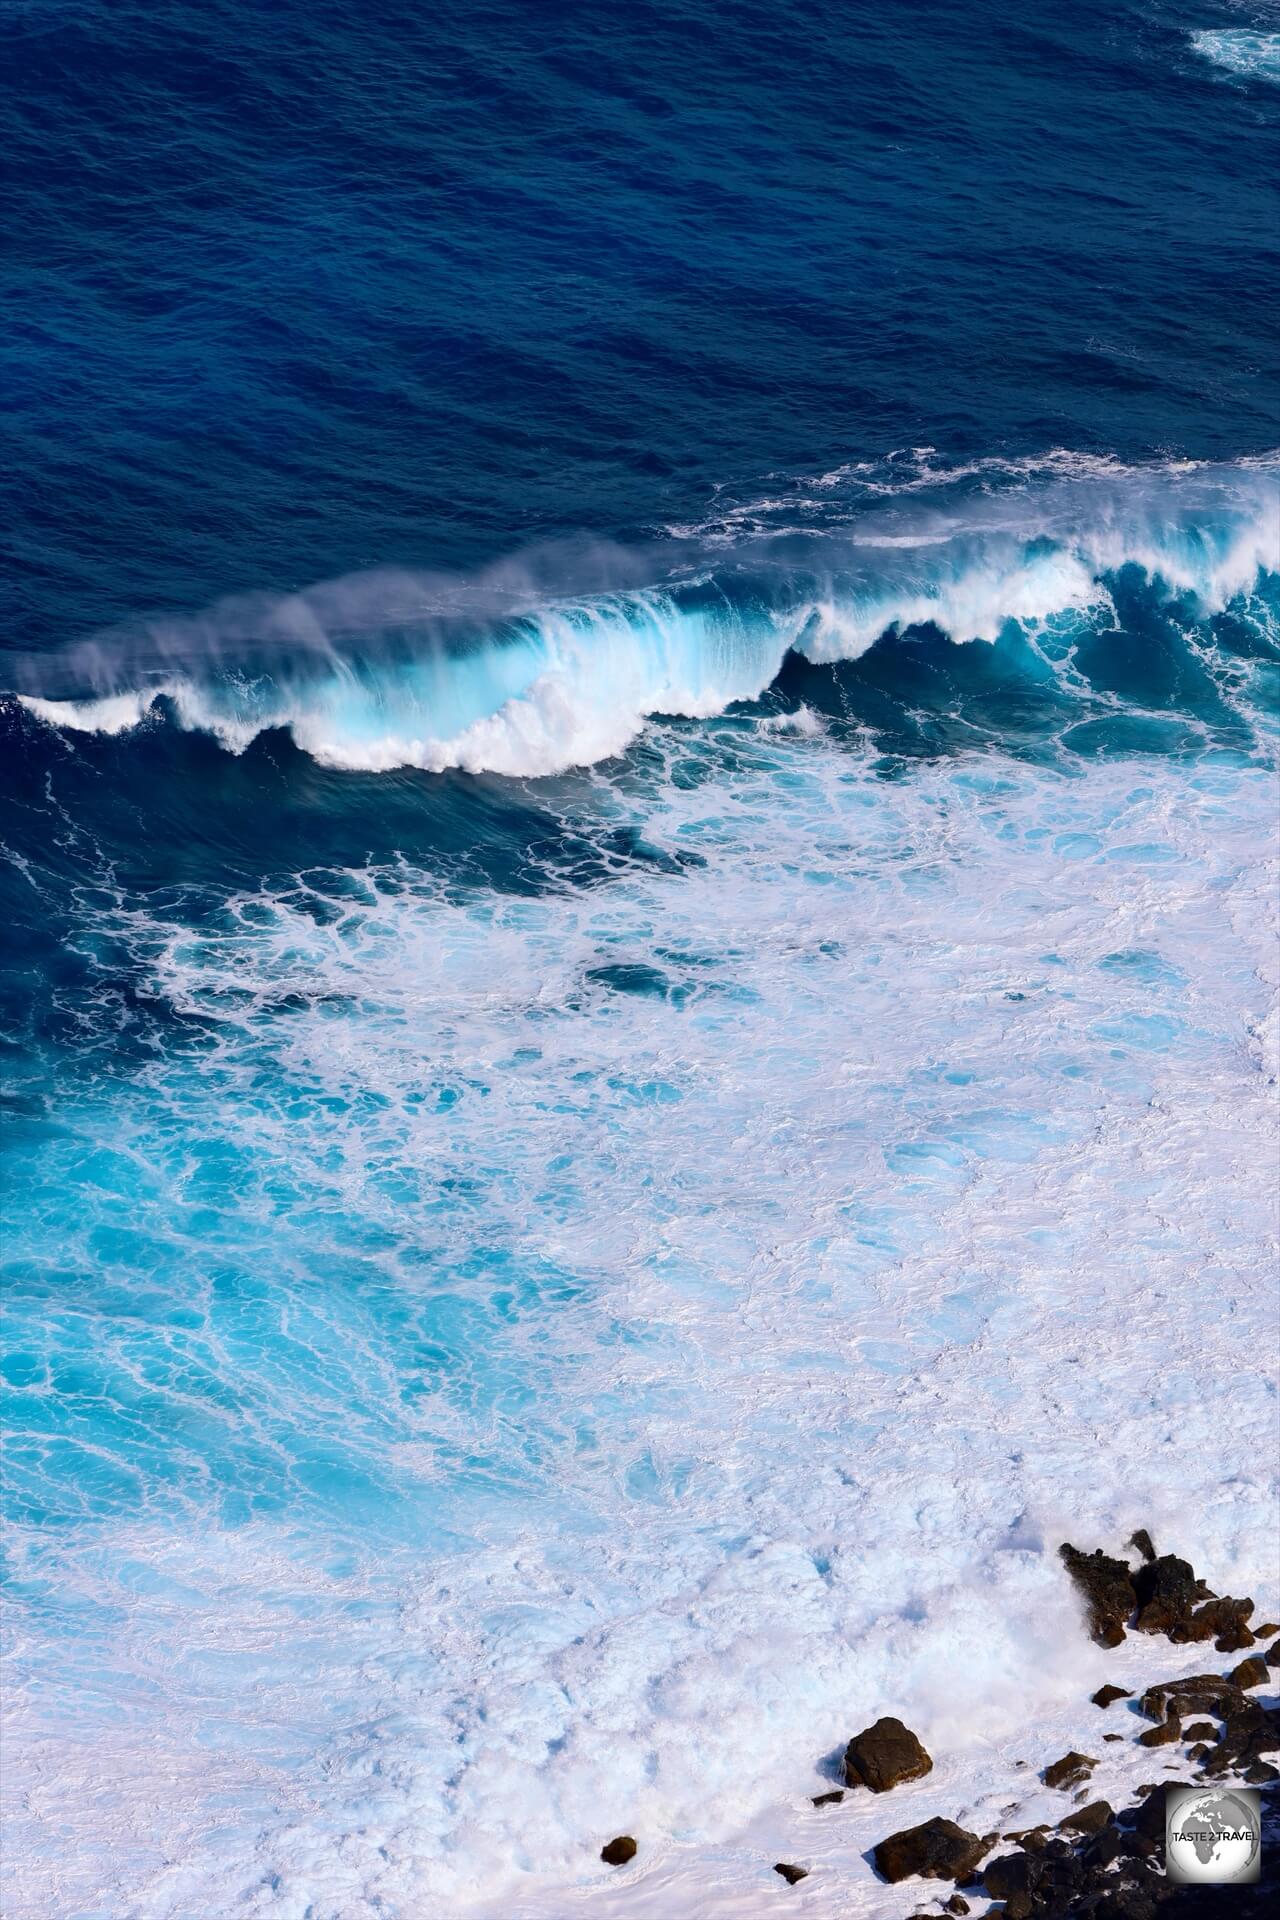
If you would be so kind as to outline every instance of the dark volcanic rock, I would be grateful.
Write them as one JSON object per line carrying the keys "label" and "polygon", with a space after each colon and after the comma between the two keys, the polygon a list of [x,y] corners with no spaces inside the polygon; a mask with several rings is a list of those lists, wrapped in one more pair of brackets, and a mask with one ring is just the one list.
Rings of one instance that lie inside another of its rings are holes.
{"label": "dark volcanic rock", "polygon": [[970,1911],[970,1904],[960,1894],[955,1893],[942,1903],[942,1910],[946,1913],[958,1916],[967,1915]]}
{"label": "dark volcanic rock", "polygon": [[984,1888],[993,1899],[1007,1901],[1029,1893],[1038,1877],[1037,1857],[1023,1850],[1012,1854],[1000,1856],[986,1865],[983,1874]]}
{"label": "dark volcanic rock", "polygon": [[774,1871],[783,1878],[790,1885],[794,1885],[809,1875],[809,1870],[793,1864],[780,1862],[775,1864]]}
{"label": "dark volcanic rock", "polygon": [[1240,1663],[1233,1669],[1228,1677],[1237,1686],[1243,1689],[1249,1689],[1265,1684],[1270,1678],[1266,1661],[1261,1657],[1253,1656]]}
{"label": "dark volcanic rock", "polygon": [[1148,1563],[1154,1562],[1157,1556],[1149,1532],[1145,1529],[1139,1528],[1130,1538],[1129,1544],[1135,1548],[1141,1555],[1144,1561]]}
{"label": "dark volcanic rock", "polygon": [[1094,1835],[1110,1824],[1113,1818],[1113,1809],[1104,1799],[1091,1803],[1070,1814],[1058,1823],[1060,1830],[1079,1833],[1085,1835]]}
{"label": "dark volcanic rock", "polygon": [[1065,1542],[1059,1550],[1071,1579],[1085,1600],[1091,1635],[1096,1642],[1107,1647],[1117,1646],[1125,1637],[1125,1628],[1136,1606],[1136,1593],[1130,1570],[1125,1563],[1107,1556],[1100,1550],[1088,1554]]}
{"label": "dark volcanic rock", "polygon": [[1164,1555],[1139,1568],[1132,1578],[1139,1608],[1134,1626],[1140,1632],[1169,1634],[1172,1630],[1186,1628],[1200,1596],[1196,1575],[1189,1563],[1173,1555]]}
{"label": "dark volcanic rock", "polygon": [[1244,1651],[1255,1643],[1255,1637],[1247,1623],[1254,1608],[1253,1600],[1247,1598],[1242,1600],[1227,1597],[1212,1600],[1197,1609],[1190,1619],[1184,1637],[1194,1640],[1212,1639],[1219,1652]]}
{"label": "dark volcanic rock", "polygon": [[1129,1691],[1120,1687],[1109,1683],[1103,1686],[1090,1697],[1092,1703],[1103,1709],[1109,1708],[1112,1704],[1118,1700],[1130,1697]]}
{"label": "dark volcanic rock", "polygon": [[1042,1777],[1046,1785],[1052,1788],[1063,1790],[1086,1780],[1098,1761],[1094,1759],[1072,1750],[1044,1769]]}
{"label": "dark volcanic rock", "polygon": [[812,1797],[812,1804],[816,1807],[841,1803],[845,1797],[844,1789],[834,1789]]}
{"label": "dark volcanic rock", "polygon": [[628,1863],[637,1853],[637,1844],[633,1837],[624,1835],[612,1839],[602,1848],[600,1857],[607,1865],[618,1866]]}
{"label": "dark volcanic rock", "polygon": [[1219,1674],[1201,1674],[1154,1685],[1141,1695],[1141,1711],[1151,1720],[1209,1712],[1224,1718],[1244,1704],[1244,1697],[1227,1676]]}
{"label": "dark volcanic rock", "polygon": [[1165,1830],[1165,1784],[1156,1782],[1145,1795],[1138,1807],[1126,1810],[1120,1817],[1133,1827],[1138,1834],[1152,1842],[1163,1841]]}
{"label": "dark volcanic rock", "polygon": [[912,1876],[958,1881],[967,1879],[975,1870],[987,1846],[986,1840],[962,1828],[948,1819],[935,1818],[913,1828],[902,1830],[889,1836],[873,1848],[873,1859],[877,1870],[885,1880],[895,1883]]}
{"label": "dark volcanic rock", "polygon": [[846,1786],[853,1787],[865,1786],[878,1793],[885,1792],[900,1784],[923,1777],[932,1770],[932,1760],[915,1735],[899,1720],[893,1717],[883,1717],[848,1743],[844,1764]]}
{"label": "dark volcanic rock", "polygon": [[1234,1769],[1244,1769],[1265,1759],[1266,1755],[1280,1749],[1280,1713],[1240,1693],[1234,1704],[1229,1705],[1217,1743],[1201,1765],[1205,1775],[1216,1776]]}
{"label": "dark volcanic rock", "polygon": [[1270,1667],[1280,1666],[1280,1640],[1269,1648],[1265,1656],[1266,1663]]}
{"label": "dark volcanic rock", "polygon": [[1175,1743],[1182,1738],[1182,1728],[1180,1719],[1175,1714],[1161,1725],[1147,1729],[1138,1736],[1138,1742],[1146,1747],[1153,1747]]}
{"label": "dark volcanic rock", "polygon": [[1087,1865],[1105,1868],[1114,1863],[1124,1851],[1123,1837],[1114,1824],[1109,1824],[1096,1835],[1092,1837],[1083,1852],[1082,1857]]}
{"label": "dark volcanic rock", "polygon": [[1188,1741],[1212,1741],[1217,1739],[1217,1729],[1211,1721],[1201,1721],[1184,1728],[1183,1738]]}

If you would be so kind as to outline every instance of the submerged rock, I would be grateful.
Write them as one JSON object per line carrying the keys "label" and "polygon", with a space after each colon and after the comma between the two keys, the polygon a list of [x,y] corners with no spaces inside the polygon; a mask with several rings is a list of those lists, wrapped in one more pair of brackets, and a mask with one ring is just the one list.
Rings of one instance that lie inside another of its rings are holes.
{"label": "submerged rock", "polygon": [[1097,1764],[1097,1760],[1072,1750],[1044,1769],[1042,1775],[1045,1784],[1054,1789],[1065,1790],[1086,1780]]}
{"label": "submerged rock", "polygon": [[934,1818],[918,1826],[892,1834],[873,1848],[873,1859],[878,1872],[891,1884],[915,1876],[955,1881],[967,1879],[976,1869],[990,1843],[989,1839],[975,1835],[946,1818]]}
{"label": "submerged rock", "polygon": [[1099,1688],[1094,1694],[1090,1696],[1092,1704],[1103,1709],[1109,1708],[1115,1701],[1130,1697],[1128,1690],[1109,1683]]}
{"label": "submerged rock", "polygon": [[864,1786],[877,1793],[885,1792],[900,1784],[923,1777],[932,1770],[932,1760],[916,1736],[897,1718],[889,1716],[882,1718],[850,1740],[844,1756],[845,1784],[854,1788]]}
{"label": "submerged rock", "polygon": [[610,1840],[601,1850],[601,1860],[612,1866],[620,1866],[629,1862],[637,1853],[637,1843],[634,1838],[628,1835],[623,1835]]}
{"label": "submerged rock", "polygon": [[1119,1645],[1125,1639],[1125,1628],[1136,1607],[1136,1595],[1130,1568],[1124,1563],[1101,1552],[1086,1553],[1065,1542],[1058,1551],[1073,1582],[1085,1600],[1091,1637],[1106,1648]]}
{"label": "submerged rock", "polygon": [[816,1807],[841,1803],[845,1796],[844,1789],[834,1789],[811,1797],[812,1804]]}

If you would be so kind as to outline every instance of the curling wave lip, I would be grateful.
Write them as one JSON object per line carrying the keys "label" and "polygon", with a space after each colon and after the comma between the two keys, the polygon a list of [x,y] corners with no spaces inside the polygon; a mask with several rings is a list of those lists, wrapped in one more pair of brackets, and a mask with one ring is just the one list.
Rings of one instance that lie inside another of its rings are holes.
{"label": "curling wave lip", "polygon": [[[850,511],[817,539],[753,539],[699,568],[682,548],[664,585],[557,599],[487,627],[413,615],[411,581],[374,574],[311,590],[246,617],[243,608],[161,627],[148,640],[177,665],[138,686],[99,688],[87,699],[22,689],[18,696],[33,715],[55,727],[117,735],[141,724],[163,698],[181,727],[210,734],[229,752],[240,753],[263,731],[282,727],[323,766],[377,772],[403,767],[537,777],[599,762],[622,752],[655,714],[706,719],[767,690],[790,650],[820,664],[856,660],[883,636],[929,625],[957,643],[993,642],[1012,624],[1032,634],[1054,618],[1106,613],[1113,578],[1135,568],[1167,596],[1187,596],[1201,618],[1251,594],[1265,574],[1280,570],[1280,483],[1274,467],[1119,469],[1090,464],[1064,481],[1059,460],[1048,482],[957,505],[911,499],[907,517]],[[266,657],[254,672],[243,670],[234,656],[248,636]]]}

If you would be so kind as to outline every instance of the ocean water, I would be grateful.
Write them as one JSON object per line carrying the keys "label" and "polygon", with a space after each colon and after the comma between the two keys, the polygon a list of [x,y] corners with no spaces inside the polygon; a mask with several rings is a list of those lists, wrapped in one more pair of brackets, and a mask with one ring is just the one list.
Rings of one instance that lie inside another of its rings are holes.
{"label": "ocean water", "polygon": [[[1064,1708],[1095,1658],[1056,1569],[1060,1538],[1117,1546],[1143,1524],[1227,1590],[1275,1602],[1276,1091],[1280,1076],[1280,258],[1280,16],[1269,5],[761,6],[259,8],[25,0],[7,9],[0,128],[17,211],[3,268],[5,463],[0,853],[4,1107],[6,1893],[10,1920],[282,1920],[772,1912],[780,1886],[750,1835],[866,1719],[893,1710],[972,1780],[1000,1742]],[[804,1889],[811,1914],[909,1913],[854,1853]],[[615,1831],[642,1841],[621,1875],[597,1859]]]}

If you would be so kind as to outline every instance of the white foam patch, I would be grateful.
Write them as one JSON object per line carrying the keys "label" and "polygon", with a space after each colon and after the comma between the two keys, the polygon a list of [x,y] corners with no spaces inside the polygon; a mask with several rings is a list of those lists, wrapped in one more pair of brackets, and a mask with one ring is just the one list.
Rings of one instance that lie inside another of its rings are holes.
{"label": "white foam patch", "polygon": [[1191,44],[1199,54],[1216,65],[1240,76],[1280,83],[1280,33],[1231,29],[1198,31],[1191,34]]}
{"label": "white foam patch", "polygon": [[[796,1801],[828,1784],[819,1763],[878,1712],[902,1713],[940,1763],[880,1824],[986,1804],[1036,1728],[1064,1729],[1115,1661],[1089,1644],[1054,1555],[1059,1539],[1116,1547],[1141,1523],[1226,1590],[1273,1610],[1275,1094],[1259,1045],[1275,1032],[1274,775],[1226,755],[1198,768],[1102,762],[1069,779],[989,756],[887,781],[816,731],[726,728],[699,741],[655,731],[645,764],[557,790],[564,825],[610,853],[621,827],[683,864],[527,898],[457,897],[402,862],[238,896],[195,929],[126,906],[116,927],[168,1004],[216,1023],[216,1046],[61,1113],[61,1131],[19,1175],[25,1236],[131,1304],[114,1319],[67,1287],[34,1329],[53,1361],[85,1315],[93,1410],[118,1403],[130,1435],[128,1508],[101,1528],[76,1507],[112,1464],[48,1447],[10,1461],[68,1524],[50,1537],[10,1530],[18,1567],[9,1912],[126,1913],[148,1920],[230,1911],[277,1920],[371,1920],[380,1913],[772,1912],[772,1862],[821,1843]],[[829,1841],[830,1867],[805,1885],[806,1912],[905,1915],[920,1903]],[[613,1831],[636,1832],[642,1854],[615,1880],[597,1854]],[[50,1581],[69,1611],[48,1626],[39,1599]]]}
{"label": "white foam patch", "polygon": [[47,700],[32,696],[19,696],[21,704],[36,717],[55,728],[114,736],[133,729],[147,717],[156,696],[153,692],[128,692],[85,701]]}

